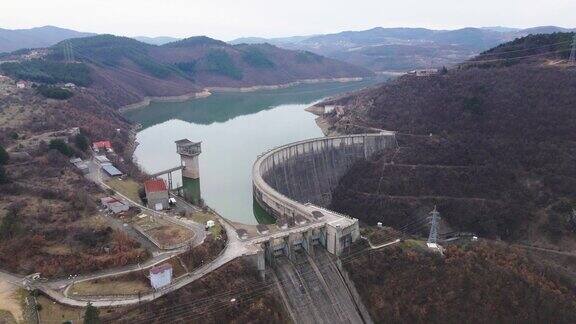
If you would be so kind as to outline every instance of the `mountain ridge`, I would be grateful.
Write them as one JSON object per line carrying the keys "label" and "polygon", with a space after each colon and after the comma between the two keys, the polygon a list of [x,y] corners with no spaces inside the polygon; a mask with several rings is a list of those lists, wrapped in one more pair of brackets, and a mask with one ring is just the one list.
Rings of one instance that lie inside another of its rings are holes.
{"label": "mountain ridge", "polygon": [[[284,48],[299,50],[305,50],[367,68],[377,72],[386,71],[403,72],[414,69],[437,68],[444,66],[453,66],[495,46],[529,34],[563,32],[573,31],[573,29],[551,26],[542,26],[524,29],[509,28],[501,27],[469,27],[452,30],[438,30],[422,28],[411,28],[407,27],[389,28],[377,27],[360,31],[343,31],[338,33],[319,35],[307,37],[290,42],[274,38],[270,39],[256,38],[257,42],[268,42]],[[237,39],[230,43],[238,43]]]}
{"label": "mountain ridge", "polygon": [[298,81],[314,79],[344,79],[370,77],[374,75],[372,71],[308,52],[288,50],[265,44],[255,45],[232,45],[205,36],[193,37],[159,46],[140,42],[132,38],[109,35],[98,35],[64,41],[39,52],[45,52],[43,58],[30,60],[26,59],[28,51],[19,51],[8,56],[9,60],[20,61],[0,65],[1,71],[16,79],[21,79],[44,83],[61,83],[72,82],[95,91],[106,104],[116,108],[134,104],[151,97],[180,97],[202,92],[206,88],[241,88],[290,84]]}

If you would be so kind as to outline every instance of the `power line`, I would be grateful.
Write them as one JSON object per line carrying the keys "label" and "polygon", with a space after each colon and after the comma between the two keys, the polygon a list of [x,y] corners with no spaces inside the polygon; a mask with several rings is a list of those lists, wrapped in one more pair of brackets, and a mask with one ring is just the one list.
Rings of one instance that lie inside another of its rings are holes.
{"label": "power line", "polygon": [[[207,297],[190,302],[163,308],[164,314],[157,316],[145,313],[132,316],[128,319],[140,319],[140,321],[145,321],[153,319],[166,318],[185,314],[192,311],[192,308],[206,307],[206,310],[197,314],[199,316],[205,313],[214,311],[225,308],[229,306],[229,300],[219,301],[215,301],[216,298],[225,298],[235,296],[239,298],[249,294],[249,296],[242,301],[247,301],[255,298],[268,292],[269,288],[275,285],[275,283],[270,284],[250,285],[249,291],[243,294],[244,289],[239,289],[235,291],[230,291],[220,294]],[[409,223],[415,223],[402,226],[405,230],[406,234],[417,233],[425,224],[420,219]],[[350,261],[359,258],[365,253],[373,250],[369,245],[367,248],[358,251],[339,259],[342,261]],[[383,243],[392,238],[398,238],[393,233],[383,237],[382,242],[377,242],[377,244]],[[320,269],[330,266],[330,264],[317,267]],[[209,306],[203,306],[211,301],[215,302]],[[168,315],[166,311],[172,311]],[[249,287],[246,284],[244,288]],[[195,315],[186,315],[189,317]]]}

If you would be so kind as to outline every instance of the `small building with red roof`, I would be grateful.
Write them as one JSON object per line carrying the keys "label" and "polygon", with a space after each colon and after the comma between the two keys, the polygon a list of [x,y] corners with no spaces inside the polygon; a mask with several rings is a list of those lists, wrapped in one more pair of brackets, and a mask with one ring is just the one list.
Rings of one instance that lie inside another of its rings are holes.
{"label": "small building with red roof", "polygon": [[103,151],[108,152],[113,152],[112,145],[110,141],[106,140],[102,141],[100,141],[94,142],[92,147],[95,152],[99,152]]}
{"label": "small building with red roof", "polygon": [[144,186],[147,200],[147,204],[149,208],[156,210],[161,210],[169,208],[169,192],[166,183],[163,179],[152,179],[144,182]]}

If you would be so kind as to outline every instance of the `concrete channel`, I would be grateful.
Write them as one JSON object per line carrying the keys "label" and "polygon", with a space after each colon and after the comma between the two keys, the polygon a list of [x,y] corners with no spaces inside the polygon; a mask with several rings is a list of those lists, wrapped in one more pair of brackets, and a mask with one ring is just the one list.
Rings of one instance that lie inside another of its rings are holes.
{"label": "concrete channel", "polygon": [[296,323],[372,323],[370,317],[366,318],[366,314],[361,315],[354,299],[350,293],[336,265],[326,250],[315,246],[314,257],[310,256],[305,250],[295,251],[290,259],[285,256],[280,256],[275,259],[273,266],[286,307]]}

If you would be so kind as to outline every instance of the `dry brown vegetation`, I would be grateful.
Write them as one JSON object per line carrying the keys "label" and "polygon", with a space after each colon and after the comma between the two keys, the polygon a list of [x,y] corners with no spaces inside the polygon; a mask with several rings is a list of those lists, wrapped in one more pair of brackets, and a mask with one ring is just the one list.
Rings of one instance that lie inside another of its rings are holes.
{"label": "dry brown vegetation", "polygon": [[[18,145],[44,133],[64,131],[72,127],[80,127],[90,140],[109,138],[118,145],[117,152],[128,157],[120,167],[127,165],[127,171],[134,167],[130,164],[131,146],[125,144],[129,138],[129,124],[109,109],[100,105],[88,95],[78,94],[69,100],[60,102],[48,101],[37,96],[31,91],[26,90],[0,98],[0,116],[15,113],[14,123],[7,119],[0,127],[0,144],[15,151],[24,149],[30,154],[30,158],[22,160],[11,159],[5,167],[9,182],[0,186],[0,223],[10,216],[12,220],[11,225],[2,229],[9,233],[0,239],[0,261],[3,269],[20,273],[40,272],[49,277],[80,273],[139,262],[149,256],[136,242],[124,234],[108,227],[106,223],[96,215],[96,199],[103,194],[96,185],[86,180],[68,161],[68,157],[57,151],[48,147],[48,143],[40,141],[35,145]],[[74,139],[70,138],[68,146],[74,155],[84,157],[85,153],[74,145]]]}
{"label": "dry brown vegetation", "polygon": [[[571,218],[576,184],[576,127],[575,69],[545,66],[541,60],[476,67],[464,67],[431,77],[403,77],[392,83],[337,100],[336,103],[347,105],[345,115],[340,118],[332,117],[337,129],[362,132],[358,125],[398,131],[399,150],[385,152],[372,160],[359,162],[342,180],[334,195],[334,208],[351,214],[370,224],[380,221],[395,226],[407,223],[411,219],[423,216],[436,205],[444,218],[454,229],[475,232],[482,236],[512,240],[537,240],[537,233],[545,235],[547,244],[573,248],[575,237]],[[518,49],[518,42],[514,42],[514,49]]]}
{"label": "dry brown vegetation", "polygon": [[[247,263],[241,259],[237,259],[193,283],[150,303],[125,309],[115,314],[103,317],[105,323],[167,323],[171,322],[194,323],[288,323],[288,315],[284,313],[281,302],[278,298],[273,288],[255,291],[254,288],[264,284],[260,279],[252,264]],[[235,302],[230,301],[235,298]]]}
{"label": "dry brown vegetation", "polygon": [[575,293],[571,281],[562,276],[558,275],[556,269],[541,266],[522,250],[508,247],[500,243],[483,242],[462,246],[449,246],[445,252],[445,257],[419,248],[393,247],[361,254],[344,263],[374,321],[392,323],[573,323],[576,319]]}

